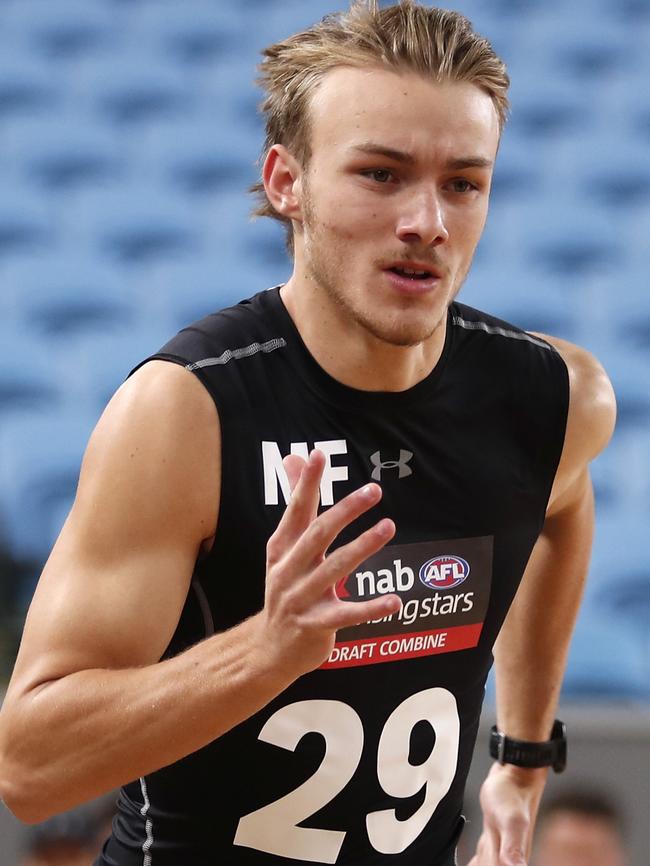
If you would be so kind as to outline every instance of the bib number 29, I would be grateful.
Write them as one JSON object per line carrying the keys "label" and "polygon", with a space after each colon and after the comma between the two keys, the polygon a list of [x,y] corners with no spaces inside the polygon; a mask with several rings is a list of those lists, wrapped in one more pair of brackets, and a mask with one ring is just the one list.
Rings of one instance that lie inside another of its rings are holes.
{"label": "bib number 29", "polygon": [[[286,858],[332,864],[336,862],[345,837],[345,831],[302,827],[298,825],[329,803],[351,780],[360,762],[364,743],[363,723],[355,710],[343,702],[327,700],[312,700],[294,703],[282,708],[269,718],[259,734],[259,740],[293,751],[306,733],[317,732],[323,736],[327,749],[318,770],[300,786],[283,797],[242,817],[237,828],[234,843]],[[425,788],[424,802],[407,820],[398,820],[394,808],[372,812],[366,816],[366,827],[371,845],[381,854],[397,854],[405,850],[421,833],[450,787],[456,772],[460,725],[456,702],[452,693],[442,688],[431,688],[412,695],[397,707],[387,719],[379,739],[377,758],[378,780],[387,795],[398,798],[409,798]],[[422,721],[428,722],[435,731],[435,744],[429,756],[423,763],[414,765],[409,762],[411,732]]]}

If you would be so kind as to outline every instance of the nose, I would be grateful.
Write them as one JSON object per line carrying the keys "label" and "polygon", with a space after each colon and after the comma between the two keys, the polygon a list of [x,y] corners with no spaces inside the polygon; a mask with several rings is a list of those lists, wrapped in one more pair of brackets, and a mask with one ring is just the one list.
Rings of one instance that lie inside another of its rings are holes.
{"label": "nose", "polygon": [[400,241],[407,243],[418,243],[428,246],[437,246],[447,241],[449,236],[445,223],[444,211],[438,194],[431,190],[422,190],[410,197],[401,211],[396,228],[396,234]]}

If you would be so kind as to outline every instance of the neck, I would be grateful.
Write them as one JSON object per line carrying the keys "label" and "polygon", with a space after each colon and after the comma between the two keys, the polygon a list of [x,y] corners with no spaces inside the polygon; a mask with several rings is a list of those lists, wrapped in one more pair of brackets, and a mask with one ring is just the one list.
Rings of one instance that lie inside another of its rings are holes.
{"label": "neck", "polygon": [[443,350],[446,333],[446,311],[433,333],[424,341],[408,346],[394,345],[375,336],[348,315],[329,295],[310,280],[299,280],[295,273],[280,290],[282,299],[308,350],[323,369],[341,383],[358,390],[399,392],[409,389],[428,376],[439,361]]}

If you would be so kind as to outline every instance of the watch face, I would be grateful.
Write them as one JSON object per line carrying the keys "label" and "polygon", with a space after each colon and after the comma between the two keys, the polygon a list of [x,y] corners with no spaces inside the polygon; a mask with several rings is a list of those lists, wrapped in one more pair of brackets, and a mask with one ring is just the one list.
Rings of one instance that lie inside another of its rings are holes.
{"label": "watch face", "polygon": [[552,737],[555,741],[556,751],[556,755],[553,764],[553,770],[557,773],[561,773],[565,769],[567,761],[567,750],[566,727],[564,723],[557,720],[554,725]]}

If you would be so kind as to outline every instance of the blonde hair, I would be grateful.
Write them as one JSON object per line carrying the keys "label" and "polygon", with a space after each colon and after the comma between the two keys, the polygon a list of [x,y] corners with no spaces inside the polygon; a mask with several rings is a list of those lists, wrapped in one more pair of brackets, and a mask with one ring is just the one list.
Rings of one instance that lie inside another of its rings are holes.
{"label": "blonde hair", "polygon": [[[502,129],[507,119],[509,78],[503,61],[496,55],[487,39],[475,33],[469,20],[458,12],[423,6],[416,0],[402,0],[396,5],[380,8],[378,0],[352,0],[349,11],[331,14],[315,25],[265,49],[258,82],[266,94],[261,106],[266,119],[266,136],[260,160],[262,165],[273,144],[283,144],[305,168],[310,158],[309,101],[328,70],[341,66],[362,67],[381,65],[400,71],[414,71],[437,82],[463,81],[475,84],[491,97]],[[293,251],[293,235],[291,221],[276,211],[266,196],[263,183],[259,182],[250,188],[259,197],[259,204],[253,211],[253,216],[269,216],[286,224],[288,250]]]}

